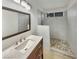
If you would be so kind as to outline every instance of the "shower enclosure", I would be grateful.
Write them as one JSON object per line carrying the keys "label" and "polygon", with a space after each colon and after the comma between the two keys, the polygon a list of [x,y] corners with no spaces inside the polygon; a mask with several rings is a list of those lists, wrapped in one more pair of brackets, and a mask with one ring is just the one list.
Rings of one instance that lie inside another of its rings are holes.
{"label": "shower enclosure", "polygon": [[[42,35],[45,37],[44,39],[42,40],[47,41],[49,42],[44,42],[45,44],[48,43],[50,43],[46,46],[48,46],[48,50],[46,47],[44,50],[45,52],[43,53],[47,54],[48,57],[48,53],[51,59],[52,57],[51,56],[53,51],[55,51],[68,56],[74,58],[76,58],[72,49],[70,45],[70,42],[68,42],[69,40],[69,24],[67,11],[63,11],[63,16],[54,17],[56,16],[54,15],[52,16],[51,14],[51,17],[48,17],[47,13],[42,13],[41,21],[41,25],[37,27],[40,28],[36,30],[40,33],[42,34],[38,34],[40,35],[44,34]],[[48,39],[46,39],[47,36],[48,38],[48,36],[43,35],[45,34],[44,32],[49,32],[49,37]],[[49,27],[49,30],[45,31],[43,30],[46,30],[45,26]],[[46,59],[48,58],[46,57],[45,57]],[[54,11],[53,13],[55,13]],[[40,29],[40,30],[39,31],[39,29]],[[46,53],[46,51],[47,51],[47,52]],[[51,54],[51,55],[50,56],[50,54]],[[41,31],[42,31],[42,32],[41,32]]]}

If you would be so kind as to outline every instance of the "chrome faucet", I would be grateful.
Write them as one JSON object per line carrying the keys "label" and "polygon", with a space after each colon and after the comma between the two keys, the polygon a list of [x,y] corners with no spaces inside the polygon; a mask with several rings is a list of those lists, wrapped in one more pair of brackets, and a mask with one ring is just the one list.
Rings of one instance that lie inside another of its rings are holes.
{"label": "chrome faucet", "polygon": [[16,45],[18,45],[18,42],[16,42]]}
{"label": "chrome faucet", "polygon": [[23,41],[24,40],[26,39],[24,38],[20,39],[20,40],[16,42],[16,46],[17,45]]}
{"label": "chrome faucet", "polygon": [[20,39],[20,42],[22,42],[22,39]]}
{"label": "chrome faucet", "polygon": [[27,38],[22,38],[25,40]]}

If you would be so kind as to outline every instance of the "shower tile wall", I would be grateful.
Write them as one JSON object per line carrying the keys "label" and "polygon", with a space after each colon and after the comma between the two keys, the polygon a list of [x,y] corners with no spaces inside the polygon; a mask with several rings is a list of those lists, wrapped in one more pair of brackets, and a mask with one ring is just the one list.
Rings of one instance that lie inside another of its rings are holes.
{"label": "shower tile wall", "polygon": [[45,17],[42,21],[42,24],[45,25],[49,25],[50,29],[50,38],[55,38],[65,40],[67,40],[67,25],[68,27],[67,20],[67,14],[66,13],[68,12],[64,12],[64,16],[60,17],[47,17],[49,18]]}

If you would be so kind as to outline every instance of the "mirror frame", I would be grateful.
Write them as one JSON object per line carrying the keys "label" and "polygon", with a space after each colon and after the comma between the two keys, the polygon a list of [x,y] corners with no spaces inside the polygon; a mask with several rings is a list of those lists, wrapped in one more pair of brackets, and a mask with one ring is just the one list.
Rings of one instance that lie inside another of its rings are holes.
{"label": "mirror frame", "polygon": [[10,11],[19,13],[29,15],[29,28],[30,29],[19,32],[13,34],[3,37],[2,36],[2,40],[12,37],[16,35],[21,34],[23,33],[31,30],[31,15],[28,13],[27,13],[20,11],[13,9],[6,7],[2,6],[2,9]]}

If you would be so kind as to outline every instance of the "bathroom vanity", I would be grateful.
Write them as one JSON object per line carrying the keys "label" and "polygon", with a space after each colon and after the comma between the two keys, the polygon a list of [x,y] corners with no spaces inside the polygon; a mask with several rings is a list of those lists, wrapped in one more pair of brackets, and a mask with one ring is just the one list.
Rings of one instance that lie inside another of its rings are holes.
{"label": "bathroom vanity", "polygon": [[[17,45],[15,44],[9,48],[5,50],[4,50],[2,55],[3,59],[43,59],[43,38],[40,36],[32,35],[28,37],[24,40],[24,41]],[[30,43],[30,44],[29,45],[29,43]],[[30,47],[29,48],[29,46],[30,46]]]}
{"label": "bathroom vanity", "polygon": [[42,43],[42,39],[37,45],[33,51],[32,52],[27,59],[43,59],[43,50]]}

